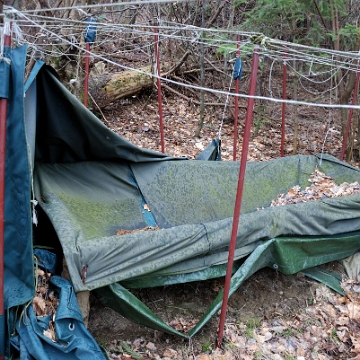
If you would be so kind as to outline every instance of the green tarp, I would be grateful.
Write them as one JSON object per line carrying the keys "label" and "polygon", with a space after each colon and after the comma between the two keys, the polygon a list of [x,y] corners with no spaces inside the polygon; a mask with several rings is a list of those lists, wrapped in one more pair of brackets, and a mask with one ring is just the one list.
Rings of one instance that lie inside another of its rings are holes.
{"label": "green tarp", "polygon": [[[222,292],[217,296],[198,324],[185,335],[174,331],[131,294],[129,288],[146,287],[200,280],[225,275],[239,163],[180,159],[136,147],[107,128],[60,84],[52,69],[42,64],[37,65],[26,86],[25,110],[26,118],[24,123],[24,90],[23,81],[26,47],[16,49],[5,49],[6,58],[11,60],[8,95],[9,101],[7,127],[5,197],[4,299],[7,316],[2,316],[0,332],[3,338],[15,333],[13,325],[18,325],[23,308],[16,307],[28,304],[34,294],[31,199],[32,166],[34,165],[34,190],[38,205],[39,224],[35,229],[35,244],[59,252],[64,251],[75,290],[95,289],[102,301],[129,318],[155,328],[183,336],[192,336],[221,308]],[[264,267],[269,267],[287,274],[303,271],[314,278],[321,279],[329,275],[313,270],[314,266],[344,258],[358,251],[360,247],[360,195],[355,195],[281,207],[268,208],[270,201],[294,185],[308,186],[307,179],[316,167],[335,179],[336,183],[359,181],[359,170],[328,156],[294,156],[266,162],[248,164],[231,289],[232,294],[251,274]],[[142,231],[117,236],[118,231],[149,227],[157,227],[154,231]],[[201,156],[216,159],[216,142]]]}
{"label": "green tarp", "polygon": [[[107,128],[62,86],[51,68],[43,65],[33,79],[36,84],[37,108],[33,123],[36,139],[33,154],[35,159],[34,176],[34,192],[42,211],[46,214],[54,229],[53,242],[59,240],[69,267],[72,282],[76,291],[96,289],[103,301],[130,318],[167,331],[172,331],[130,294],[127,288],[152,286],[205,279],[224,275],[227,259],[239,166],[239,162],[223,162],[175,158],[134,146]],[[308,186],[308,179],[316,167],[330,176],[338,183],[359,181],[360,171],[330,156],[305,156],[298,155],[261,163],[248,163],[240,222],[236,245],[234,273],[231,292],[235,291],[247,277],[262,267],[273,267],[288,274],[351,255],[360,248],[360,195],[356,195],[279,207],[269,207],[271,200],[295,185]],[[188,335],[193,335],[220,307],[221,293],[199,324]],[[41,237],[41,223],[39,223],[40,242],[51,245],[52,241],[45,231]]]}
{"label": "green tarp", "polygon": [[[170,275],[198,271],[226,262],[239,167],[239,163],[190,160],[169,160],[155,163],[87,162],[56,164],[37,164],[35,174],[35,195],[54,226],[63,247],[76,291],[98,288],[116,282],[147,276],[148,280],[154,274]],[[356,195],[288,206],[269,207],[270,201],[296,184],[305,187],[309,184],[307,180],[318,164],[318,158],[313,156],[295,156],[263,163],[249,163],[245,183],[242,212],[238,235],[235,257],[240,258],[250,254],[262,241],[284,236],[294,236],[299,243],[299,252],[303,247],[299,236],[327,236],[360,230],[360,195]],[[352,182],[359,178],[359,171],[328,157],[319,168],[339,182],[346,180]],[[144,228],[149,225],[144,217],[147,211],[142,204],[143,197],[159,229],[154,231],[142,231],[116,236],[119,230]],[[81,268],[87,264],[87,275],[85,283],[81,277]]]}

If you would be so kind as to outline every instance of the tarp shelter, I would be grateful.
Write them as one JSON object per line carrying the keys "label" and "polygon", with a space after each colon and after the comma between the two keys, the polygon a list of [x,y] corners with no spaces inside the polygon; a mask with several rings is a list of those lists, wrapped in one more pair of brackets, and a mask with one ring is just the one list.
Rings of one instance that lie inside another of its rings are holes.
{"label": "tarp shelter", "polygon": [[[186,334],[179,333],[163,322],[132,294],[129,289],[187,282],[217,277],[225,275],[239,167],[239,162],[226,162],[177,158],[137,147],[110,130],[76,99],[59,81],[53,69],[39,61],[35,67],[24,88],[20,79],[13,85],[14,95],[9,104],[9,144],[6,213],[6,245],[5,250],[6,282],[6,303],[8,309],[29,302],[33,293],[32,248],[47,247],[59,254],[64,254],[75,291],[95,290],[102,301],[130,319],[158,329],[183,336],[192,336],[220,309],[222,293],[218,296],[198,324]],[[325,154],[320,162],[318,156],[302,156],[298,155],[260,163],[251,162],[247,164],[242,210],[236,245],[234,271],[230,293],[234,292],[245,279],[261,268],[272,267],[288,275],[346,257],[358,251],[360,247],[360,195],[356,195],[279,207],[269,207],[270,201],[296,185],[307,186],[309,177],[316,167],[330,176],[338,183],[359,181],[360,171]],[[34,196],[38,203],[37,208],[38,224],[32,233],[30,202],[32,178]],[[22,61],[12,63],[14,80],[23,72],[24,50],[13,50],[11,57],[22,57]],[[202,157],[216,158],[216,143]],[[23,110],[24,105],[27,137],[25,138]],[[19,127],[18,135],[13,128]]]}

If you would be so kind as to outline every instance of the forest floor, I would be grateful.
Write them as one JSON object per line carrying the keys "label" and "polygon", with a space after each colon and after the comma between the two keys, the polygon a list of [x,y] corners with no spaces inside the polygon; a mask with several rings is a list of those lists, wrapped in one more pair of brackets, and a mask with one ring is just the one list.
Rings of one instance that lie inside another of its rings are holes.
{"label": "forest floor", "polygon": [[[270,269],[262,269],[248,279],[230,299],[225,327],[225,340],[221,349],[217,348],[215,342],[219,320],[218,314],[197,334],[190,340],[162,333],[131,322],[107,307],[102,306],[96,298],[92,297],[89,324],[89,330],[95,338],[106,350],[111,359],[277,359],[360,359],[360,342],[359,338],[360,322],[360,286],[355,282],[347,280],[342,265],[335,262],[323,265],[328,269],[334,270],[344,276],[343,284],[347,296],[341,296],[323,285],[301,274],[285,275]],[[194,158],[217,136],[221,125],[222,161],[233,161],[233,135],[232,103],[224,113],[221,107],[206,109],[204,125],[199,138],[194,137],[199,117],[199,109],[186,101],[175,97],[170,93],[164,92],[163,104],[165,143],[165,154]],[[223,286],[224,278],[213,280],[137,290],[133,292],[139,298],[164,321],[177,329],[187,329],[199,319]],[[287,106],[285,156],[292,155],[294,151],[299,154],[315,154],[323,152],[339,158],[342,142],[337,111],[303,106],[295,110]],[[93,110],[109,128],[138,146],[159,151],[161,150],[157,99],[151,92],[122,100],[105,110],[99,110],[94,106]],[[275,104],[264,113],[260,105],[255,107],[249,150],[248,161],[265,161],[280,157],[281,121],[281,105]],[[239,128],[237,139],[237,159],[240,159],[246,104],[240,101]],[[351,162],[353,166],[359,167],[359,162]]]}

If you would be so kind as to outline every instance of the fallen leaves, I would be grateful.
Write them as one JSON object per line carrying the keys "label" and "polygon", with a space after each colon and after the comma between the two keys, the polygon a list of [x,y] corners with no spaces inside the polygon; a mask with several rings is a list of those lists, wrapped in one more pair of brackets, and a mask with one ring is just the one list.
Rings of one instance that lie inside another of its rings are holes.
{"label": "fallen leaves", "polygon": [[[264,321],[254,329],[250,323],[228,324],[225,331],[225,335],[232,347],[240,348],[241,358],[245,359],[260,353],[264,358],[279,359],[289,358],[318,359],[329,359],[335,357],[339,359],[348,359],[360,354],[360,343],[358,336],[360,315],[354,308],[358,309],[360,305],[359,299],[353,290],[355,282],[351,280],[344,280],[342,284],[344,291],[350,288],[351,296],[344,298],[334,293],[324,286],[316,290],[316,294],[313,305],[307,307],[293,320],[280,319],[269,321]],[[236,359],[235,354],[228,359]],[[353,356],[348,355],[351,351]],[[350,298],[355,299],[354,303]]]}
{"label": "fallen leaves", "polygon": [[[132,342],[127,342],[125,347],[123,341],[116,343],[111,353],[117,353],[111,358],[116,359],[141,358],[145,360],[150,359],[182,359],[193,358],[197,360],[226,360],[245,359],[249,360],[260,359],[296,359],[301,360],[310,359],[319,360],[342,359],[360,359],[360,341],[358,335],[360,328],[360,316],[358,311],[360,304],[360,283],[352,280],[344,279],[341,285],[346,296],[341,296],[323,285],[315,289],[313,300],[303,308],[299,308],[297,314],[289,318],[281,316],[271,319],[261,320],[255,317],[244,318],[237,321],[229,321],[225,324],[223,347],[218,349],[213,342],[206,343],[202,352],[191,357],[187,351],[183,353],[178,347],[174,348],[168,346],[161,352],[156,342],[138,338]],[[196,319],[178,316],[169,323],[175,330],[185,333],[196,324]],[[191,340],[188,345],[181,345],[191,347]]]}
{"label": "fallen leaves", "polygon": [[54,320],[59,302],[57,294],[49,288],[49,281],[52,275],[52,274],[41,269],[35,266],[34,271],[34,275],[37,282],[36,292],[32,303],[33,309],[36,316],[39,319],[49,316],[48,328],[43,330],[43,335],[48,338],[54,342],[56,342],[55,324]]}
{"label": "fallen leaves", "polygon": [[170,326],[174,329],[178,331],[183,333],[187,333],[193,326],[195,326],[198,321],[198,319],[193,319],[187,320],[181,317],[177,318],[176,318],[169,323]]}
{"label": "fallen leaves", "polygon": [[287,194],[280,194],[277,199],[272,201],[270,206],[273,207],[299,203],[330,198],[340,197],[360,193],[360,184],[356,182],[350,184],[346,182],[339,185],[336,184],[334,180],[317,169],[315,169],[308,180],[312,184],[303,190],[302,191],[299,185],[292,187]]}
{"label": "fallen leaves", "polygon": [[140,229],[126,230],[128,229],[119,229],[116,233],[116,235],[120,236],[123,235],[128,234],[145,231],[155,231],[159,230],[159,228],[158,226],[154,227],[150,226],[145,227]]}

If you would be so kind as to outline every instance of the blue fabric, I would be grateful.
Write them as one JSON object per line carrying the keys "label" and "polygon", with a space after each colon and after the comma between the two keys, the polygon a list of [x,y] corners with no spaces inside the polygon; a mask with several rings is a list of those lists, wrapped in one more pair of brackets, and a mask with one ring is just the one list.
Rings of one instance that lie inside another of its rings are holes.
{"label": "blue fabric", "polygon": [[14,306],[25,304],[33,297],[34,290],[33,267],[32,238],[32,222],[30,202],[31,198],[31,189],[30,170],[24,120],[24,72],[27,46],[12,50],[5,48],[5,56],[11,59],[11,72],[10,77],[6,139],[5,196],[5,239],[4,254],[5,276],[4,297],[6,310]]}
{"label": "blue fabric", "polygon": [[[10,59],[12,65],[7,69],[0,72],[0,84],[4,83],[1,91],[7,91],[8,103],[6,129],[5,189],[4,218],[5,222],[4,231],[4,299],[5,309],[25,304],[33,297],[34,291],[32,241],[32,224],[30,202],[30,170],[24,120],[24,74],[27,45],[16,49],[4,48],[4,57]],[[10,350],[9,345],[9,336],[10,330],[5,326],[9,322],[6,314],[1,320],[1,325],[5,320],[4,332],[6,336],[1,336],[0,350],[1,354],[8,354]]]}
{"label": "blue fabric", "polygon": [[8,99],[9,95],[10,72],[10,63],[4,59],[0,59],[0,79],[1,77],[0,86],[0,98],[4,98]]}
{"label": "blue fabric", "polygon": [[56,274],[57,266],[58,268],[57,258],[56,254],[53,253],[49,251],[42,249],[34,249],[34,255],[38,258],[33,262],[41,268],[44,269],[52,274]]}
{"label": "blue fabric", "polygon": [[86,43],[90,43],[90,44],[94,43],[96,35],[96,24],[97,20],[93,18],[88,18],[87,21],[87,23],[84,34],[84,39]]}
{"label": "blue fabric", "polygon": [[[34,266],[32,236],[31,190],[31,167],[26,136],[24,113],[24,74],[27,46],[15,49],[5,48],[4,55],[11,60],[10,72],[8,88],[8,113],[6,127],[5,199],[4,260],[4,298],[6,314],[0,317],[0,354],[5,354],[6,359],[11,356],[14,348],[20,351],[20,360],[81,359],[105,359],[101,350],[83,324],[82,316],[76,301],[75,293],[70,283],[65,279],[54,276],[52,280],[52,287],[59,295],[60,304],[55,318],[57,343],[53,342],[42,334],[48,324],[47,319],[37,319],[31,306],[25,306],[34,297]],[[41,257],[47,267],[53,269],[55,265],[53,256],[42,252]],[[44,63],[38,63],[27,84],[27,89]],[[0,71],[0,83],[7,82],[5,78],[6,72]]]}
{"label": "blue fabric", "polygon": [[53,276],[50,280],[51,289],[57,293],[59,298],[59,304],[56,310],[55,323],[56,342],[44,336],[43,332],[48,329],[52,315],[41,318],[37,318],[31,305],[27,308],[25,316],[19,321],[17,321],[17,331],[18,335],[11,338],[11,343],[20,353],[20,359],[39,360],[86,359],[100,360],[106,359],[101,350],[84,325],[81,313],[78,306],[74,290],[69,281],[59,276]]}
{"label": "blue fabric", "polygon": [[26,92],[29,88],[30,86],[36,78],[36,77],[38,73],[45,63],[43,61],[39,60],[37,60],[28,77],[24,86],[24,91]]}
{"label": "blue fabric", "polygon": [[240,58],[236,58],[235,65],[234,63],[233,78],[235,80],[240,80],[242,76],[242,63]]}

